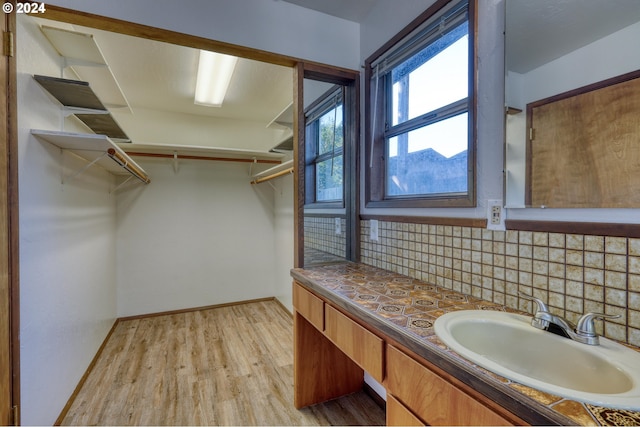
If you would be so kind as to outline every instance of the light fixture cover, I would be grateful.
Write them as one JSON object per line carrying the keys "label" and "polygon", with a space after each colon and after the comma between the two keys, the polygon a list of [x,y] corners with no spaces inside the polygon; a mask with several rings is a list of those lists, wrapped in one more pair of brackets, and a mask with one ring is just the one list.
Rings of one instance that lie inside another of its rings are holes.
{"label": "light fixture cover", "polygon": [[200,105],[214,107],[221,107],[233,73],[238,58],[233,56],[202,50],[200,52],[194,103]]}

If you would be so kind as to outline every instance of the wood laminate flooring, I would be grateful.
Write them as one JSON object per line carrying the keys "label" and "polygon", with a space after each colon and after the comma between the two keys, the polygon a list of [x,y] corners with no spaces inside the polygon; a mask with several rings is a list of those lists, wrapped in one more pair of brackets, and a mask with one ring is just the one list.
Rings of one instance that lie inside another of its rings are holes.
{"label": "wood laminate flooring", "polygon": [[328,402],[297,410],[293,405],[293,329],[291,315],[275,301],[264,301],[198,311],[121,321],[116,326],[103,351],[62,421],[62,425],[385,425],[385,412],[366,393],[360,392]]}

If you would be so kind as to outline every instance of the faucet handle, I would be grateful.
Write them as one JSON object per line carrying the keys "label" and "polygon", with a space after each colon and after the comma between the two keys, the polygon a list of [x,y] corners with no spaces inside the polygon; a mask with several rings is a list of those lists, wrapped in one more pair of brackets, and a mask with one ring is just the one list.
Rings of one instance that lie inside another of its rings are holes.
{"label": "faucet handle", "polygon": [[523,298],[534,302],[537,304],[537,308],[536,312],[548,313],[549,312],[548,308],[545,303],[541,300],[532,296],[526,294],[518,291],[518,295]]}
{"label": "faucet handle", "polygon": [[537,329],[546,330],[549,326],[549,319],[551,315],[545,303],[541,300],[532,296],[525,294],[521,292],[518,292],[519,296],[525,299],[535,302],[537,305],[537,309],[535,312],[531,321],[531,325]]}
{"label": "faucet handle", "polygon": [[595,331],[595,319],[613,319],[621,317],[620,315],[609,315],[601,313],[586,313],[578,320],[575,331],[579,335],[589,337],[596,337],[597,335]]}

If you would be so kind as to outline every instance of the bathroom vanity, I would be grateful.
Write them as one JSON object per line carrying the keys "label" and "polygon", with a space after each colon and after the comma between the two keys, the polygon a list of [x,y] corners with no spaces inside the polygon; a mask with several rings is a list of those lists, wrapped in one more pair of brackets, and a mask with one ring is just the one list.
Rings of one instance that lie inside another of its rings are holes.
{"label": "bathroom vanity", "polygon": [[448,311],[478,309],[514,311],[505,307],[391,272],[356,263],[343,263],[305,269],[292,269],[294,313],[294,372],[295,406],[299,408],[331,399],[359,390],[363,387],[364,371],[384,386],[387,392],[387,425],[581,425],[593,424],[608,425],[613,418],[640,419],[638,412],[599,407],[548,394],[503,378],[471,363],[451,350],[438,339],[433,330],[433,324],[436,318]]}

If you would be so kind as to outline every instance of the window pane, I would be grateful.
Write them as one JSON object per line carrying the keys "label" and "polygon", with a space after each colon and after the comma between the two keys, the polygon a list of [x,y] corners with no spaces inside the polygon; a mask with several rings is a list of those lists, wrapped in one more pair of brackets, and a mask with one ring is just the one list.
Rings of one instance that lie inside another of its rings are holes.
{"label": "window pane", "polygon": [[467,176],[468,128],[468,114],[465,113],[397,136],[389,139],[387,147],[388,165],[386,172],[386,196],[430,195],[442,193],[467,192]]}
{"label": "window pane", "polygon": [[468,24],[464,23],[424,49],[392,70],[392,126],[399,124],[468,97]]}
{"label": "window pane", "polygon": [[342,200],[343,196],[343,156],[341,155],[317,163],[316,168],[316,201],[327,201]]}
{"label": "window pane", "polygon": [[334,151],[334,145],[336,149],[343,146],[343,112],[342,105],[340,105],[332,109],[318,119],[319,121],[319,155]]}

